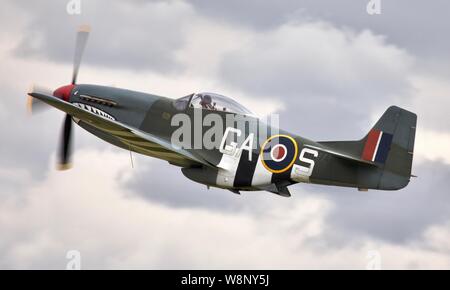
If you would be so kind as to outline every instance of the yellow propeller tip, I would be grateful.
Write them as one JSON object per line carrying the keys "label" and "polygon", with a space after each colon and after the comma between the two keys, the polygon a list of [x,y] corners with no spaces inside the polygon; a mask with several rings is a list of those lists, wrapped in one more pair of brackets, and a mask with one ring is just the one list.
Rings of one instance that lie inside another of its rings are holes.
{"label": "yellow propeller tip", "polygon": [[86,25],[81,25],[78,30],[80,32],[91,32],[91,28],[90,25],[84,24]]}
{"label": "yellow propeller tip", "polygon": [[66,163],[64,164],[57,164],[57,170],[62,171],[68,170],[68,169],[72,168],[72,164],[70,163]]}
{"label": "yellow propeller tip", "polygon": [[33,110],[32,111],[33,107],[33,99],[32,97],[28,95],[27,101],[26,105],[27,111],[29,114],[32,114]]}

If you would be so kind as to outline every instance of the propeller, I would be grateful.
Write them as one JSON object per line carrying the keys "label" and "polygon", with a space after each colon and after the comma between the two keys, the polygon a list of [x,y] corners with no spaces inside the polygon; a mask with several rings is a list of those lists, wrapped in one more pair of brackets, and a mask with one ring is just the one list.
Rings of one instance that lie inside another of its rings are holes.
{"label": "propeller", "polygon": [[86,25],[83,25],[79,27],[77,35],[76,42],[74,58],[74,62],[72,78],[72,84],[75,85],[76,83],[81,62],[83,53],[85,49],[90,31],[90,26]]}
{"label": "propeller", "polygon": [[[73,123],[72,119],[70,115],[66,114],[64,122],[62,136],[60,146],[57,166],[58,170],[66,170],[71,168],[72,138],[72,127]],[[71,84],[76,85],[77,78],[81,63],[83,53],[85,49],[90,31],[90,27],[88,25],[80,26],[77,34],[73,65],[72,81]]]}
{"label": "propeller", "polygon": [[60,170],[66,170],[71,168],[71,162],[72,142],[71,144],[72,136],[72,124],[73,122],[70,115],[66,114],[63,126],[63,132],[62,132],[58,156],[58,160],[57,169]]}
{"label": "propeller", "polygon": [[[34,86],[31,88],[31,92],[38,92],[49,95],[52,95],[65,101],[69,101],[72,91],[76,84],[82,58],[87,42],[90,31],[90,27],[87,25],[83,25],[79,27],[76,38],[75,50],[73,62],[73,68],[71,84],[59,88],[53,92],[47,89]],[[71,168],[72,142],[72,127],[73,123],[72,118],[69,114],[66,114],[63,125],[59,148],[57,159],[57,170],[65,170]],[[49,108],[43,102],[30,96],[29,96],[27,104],[28,110],[30,112],[39,111],[45,108]]]}

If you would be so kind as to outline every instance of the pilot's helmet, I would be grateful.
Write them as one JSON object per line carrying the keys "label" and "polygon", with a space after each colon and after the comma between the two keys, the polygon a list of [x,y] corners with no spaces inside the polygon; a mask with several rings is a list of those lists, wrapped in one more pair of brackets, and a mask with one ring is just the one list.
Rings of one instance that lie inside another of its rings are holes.
{"label": "pilot's helmet", "polygon": [[210,104],[212,103],[212,99],[210,95],[203,95],[202,100],[203,104]]}

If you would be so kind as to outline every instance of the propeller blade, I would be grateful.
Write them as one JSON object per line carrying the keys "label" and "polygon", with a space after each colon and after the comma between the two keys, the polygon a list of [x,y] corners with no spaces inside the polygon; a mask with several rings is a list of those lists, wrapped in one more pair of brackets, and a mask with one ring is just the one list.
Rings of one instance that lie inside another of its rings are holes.
{"label": "propeller blade", "polygon": [[27,111],[31,114],[42,111],[45,109],[51,108],[48,105],[38,99],[32,97],[30,94],[36,92],[51,95],[53,94],[51,90],[46,88],[35,86],[37,85],[31,85],[29,92],[28,90],[27,107]]}
{"label": "propeller blade", "polygon": [[83,53],[87,43],[88,38],[90,31],[90,26],[86,25],[81,25],[83,26],[80,26],[77,34],[75,51],[74,58],[74,64],[72,78],[72,84],[76,84],[78,73],[80,66],[82,58]]}
{"label": "propeller blade", "polygon": [[60,170],[66,170],[70,168],[71,168],[71,156],[72,142],[71,144],[72,135],[71,130],[72,132],[72,120],[70,115],[66,114],[66,116],[64,122],[63,130],[58,159],[57,169]]}

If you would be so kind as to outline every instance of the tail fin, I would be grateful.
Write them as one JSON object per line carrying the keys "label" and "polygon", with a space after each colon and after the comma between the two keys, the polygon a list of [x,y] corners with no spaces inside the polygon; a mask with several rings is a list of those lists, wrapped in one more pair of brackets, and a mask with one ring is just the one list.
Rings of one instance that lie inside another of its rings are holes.
{"label": "tail fin", "polygon": [[373,188],[385,190],[396,190],[405,187],[409,182],[411,175],[416,126],[417,119],[417,115],[411,112],[395,106],[390,106],[375,125],[363,139],[358,141],[328,141],[319,143],[327,147],[347,155],[377,164],[377,169],[370,169],[370,174],[366,171],[359,175],[357,185],[363,188]]}
{"label": "tail fin", "polygon": [[395,106],[391,106],[387,110],[362,141],[364,145],[361,157],[365,160],[372,161],[379,164],[383,170],[379,184],[379,189],[395,190],[405,187],[409,182],[411,175],[417,116],[416,114]]}

